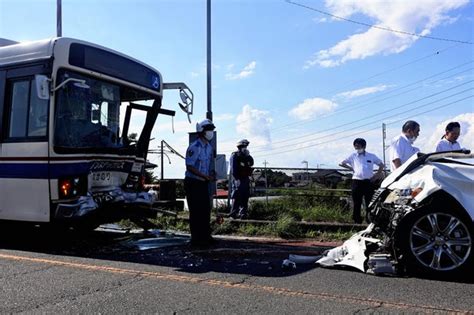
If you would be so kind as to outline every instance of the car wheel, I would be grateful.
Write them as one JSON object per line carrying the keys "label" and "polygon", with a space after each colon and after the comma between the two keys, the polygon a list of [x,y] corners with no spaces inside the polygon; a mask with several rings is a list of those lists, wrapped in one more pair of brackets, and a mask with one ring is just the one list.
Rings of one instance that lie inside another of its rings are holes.
{"label": "car wheel", "polygon": [[399,233],[399,245],[400,253],[403,257],[408,269],[441,275],[446,274],[457,273],[467,269],[467,266],[472,266],[474,259],[474,237],[472,221],[466,216],[459,211],[451,211],[452,207],[449,207],[450,211],[436,210],[431,208],[417,210],[411,213],[410,217],[401,225]]}

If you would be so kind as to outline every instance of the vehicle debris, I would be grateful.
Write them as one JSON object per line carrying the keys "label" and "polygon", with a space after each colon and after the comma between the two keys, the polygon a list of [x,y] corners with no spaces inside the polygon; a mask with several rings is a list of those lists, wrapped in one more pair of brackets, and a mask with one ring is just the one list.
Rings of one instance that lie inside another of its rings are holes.
{"label": "vehicle debris", "polygon": [[474,155],[465,150],[414,155],[404,164],[388,176],[382,183],[380,188],[376,191],[368,208],[369,217],[372,223],[364,230],[355,234],[340,246],[325,252],[317,264],[324,267],[343,266],[353,267],[363,272],[378,275],[390,275],[399,274],[403,270],[440,275],[460,274],[464,271],[468,271],[474,262],[474,197],[472,190],[474,183]]}
{"label": "vehicle debris", "polygon": [[322,255],[313,256],[309,256],[301,255],[290,254],[288,259],[291,261],[295,262],[297,264],[310,264],[314,263],[322,257]]}
{"label": "vehicle debris", "polygon": [[288,259],[284,259],[281,266],[282,269],[287,271],[296,269],[296,263]]}

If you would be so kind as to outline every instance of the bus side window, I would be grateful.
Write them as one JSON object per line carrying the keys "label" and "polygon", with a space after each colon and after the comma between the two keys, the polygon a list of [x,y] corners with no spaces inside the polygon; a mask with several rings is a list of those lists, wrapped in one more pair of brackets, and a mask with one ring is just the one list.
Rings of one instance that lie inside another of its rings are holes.
{"label": "bus side window", "polygon": [[46,136],[48,117],[48,100],[40,99],[34,89],[35,85],[34,79],[30,87],[30,103],[28,125],[28,136]]}
{"label": "bus side window", "polygon": [[3,131],[4,121],[4,113],[5,97],[6,93],[5,89],[6,79],[6,71],[4,71],[0,70],[0,141],[1,143],[3,139],[4,129]]}
{"label": "bus side window", "polygon": [[11,106],[10,110],[9,131],[8,136],[16,138],[19,137],[26,137],[26,127],[28,111],[27,112],[28,105],[29,89],[30,81],[17,81],[12,83],[11,90]]}
{"label": "bus side window", "polygon": [[9,121],[8,138],[14,138],[37,137],[43,137],[47,135],[48,101],[39,99],[35,91],[34,79],[30,78],[25,80],[12,81],[10,85],[9,94],[10,96]]}

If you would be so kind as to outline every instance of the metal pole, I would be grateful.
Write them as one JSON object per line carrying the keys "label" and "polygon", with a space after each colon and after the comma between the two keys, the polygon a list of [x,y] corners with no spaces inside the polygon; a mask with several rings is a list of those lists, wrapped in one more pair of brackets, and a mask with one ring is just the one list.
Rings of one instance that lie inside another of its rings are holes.
{"label": "metal pole", "polygon": [[385,164],[386,162],[385,150],[386,146],[385,148],[386,131],[386,127],[385,123],[382,123],[382,131],[383,147],[383,156],[384,170],[385,172],[386,164]]}
{"label": "metal pole", "polygon": [[61,1],[63,0],[57,0],[57,37],[62,37],[62,14]]}
{"label": "metal pole", "polygon": [[164,145],[164,140],[161,140],[161,180],[165,179],[164,178],[164,161],[163,157],[164,153],[164,148],[163,143]]}
{"label": "metal pole", "polygon": [[263,162],[265,169],[264,167],[265,184],[265,191],[266,203],[267,208],[268,206],[268,189],[267,172],[267,165],[268,163],[265,159],[264,164]]}
{"label": "metal pole", "polygon": [[207,109],[206,118],[212,120],[213,116],[212,111],[212,93],[211,74],[212,70],[211,57],[211,0],[207,0]]}

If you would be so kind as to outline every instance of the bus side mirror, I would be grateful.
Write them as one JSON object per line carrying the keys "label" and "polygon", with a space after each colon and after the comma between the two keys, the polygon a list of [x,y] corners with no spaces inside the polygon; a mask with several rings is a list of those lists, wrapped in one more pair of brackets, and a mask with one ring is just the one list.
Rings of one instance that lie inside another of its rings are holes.
{"label": "bus side mirror", "polygon": [[49,100],[50,94],[50,80],[47,76],[43,75],[35,75],[35,81],[36,93],[38,98],[44,100]]}

